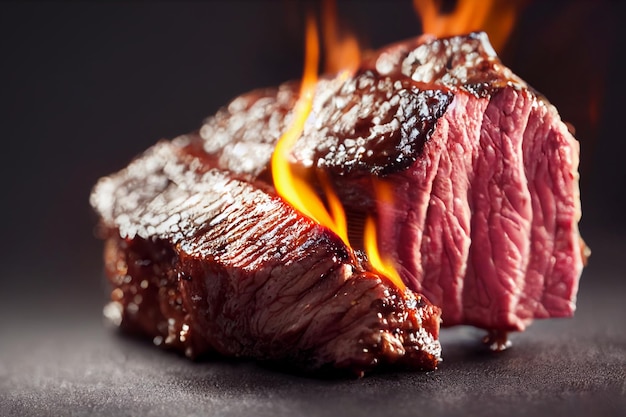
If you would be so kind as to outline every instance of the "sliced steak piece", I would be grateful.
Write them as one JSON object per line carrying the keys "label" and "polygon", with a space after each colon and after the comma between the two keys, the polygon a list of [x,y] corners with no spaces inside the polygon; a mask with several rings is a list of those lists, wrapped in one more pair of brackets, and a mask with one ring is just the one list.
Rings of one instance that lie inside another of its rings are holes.
{"label": "sliced steak piece", "polygon": [[[586,247],[579,237],[578,144],[560,119],[556,109],[499,62],[484,33],[438,39],[424,37],[387,47],[370,56],[352,78],[320,79],[306,127],[293,152],[293,162],[307,169],[323,171],[333,182],[348,213],[351,242],[358,247],[365,213],[374,212],[378,217],[378,235],[383,252],[395,258],[404,281],[443,309],[443,325],[468,324],[495,331],[523,330],[534,318],[572,316]],[[189,150],[246,180],[261,180],[271,184],[267,168],[273,147],[290,120],[297,94],[295,84],[285,84],[277,89],[254,92],[241,97],[206,121],[199,132],[186,136],[190,141]],[[381,182],[394,196],[393,204],[374,195]]]}
{"label": "sliced steak piece", "polygon": [[374,273],[333,233],[301,215],[280,199],[249,183],[234,179],[228,173],[215,169],[193,154],[193,145],[183,138],[172,142],[160,142],[118,173],[100,180],[92,193],[91,203],[101,217],[102,232],[106,242],[105,255],[106,271],[113,288],[112,301],[105,309],[105,315],[126,329],[153,338],[154,342],[176,349],[191,357],[213,352],[233,357],[244,357],[283,362],[309,370],[335,369],[360,375],[378,366],[391,365],[412,369],[435,369],[440,357],[438,335],[440,310],[411,290],[401,291],[385,278]]}

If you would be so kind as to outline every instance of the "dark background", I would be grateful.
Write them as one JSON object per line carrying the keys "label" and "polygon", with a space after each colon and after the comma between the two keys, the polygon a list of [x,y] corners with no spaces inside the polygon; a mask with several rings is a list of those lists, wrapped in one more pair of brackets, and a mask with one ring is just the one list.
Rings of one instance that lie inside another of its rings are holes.
{"label": "dark background", "polygon": [[[127,358],[150,356],[156,365],[179,372],[208,372],[206,368],[191,368],[178,358],[112,336],[101,328],[100,314],[106,288],[102,278],[101,243],[92,236],[96,218],[88,204],[89,191],[98,178],[121,168],[134,156],[161,138],[169,138],[198,128],[204,118],[242,92],[300,77],[302,62],[302,24],[307,2],[286,1],[132,2],[0,2],[0,115],[2,199],[0,217],[2,221],[0,293],[0,382],[0,413],[39,414],[47,407],[105,413],[120,410],[111,404],[112,391],[122,403],[128,388],[122,381],[134,380],[148,393],[155,381],[143,376],[140,362],[130,377],[123,372],[129,365],[109,350],[103,351],[81,343],[90,338]],[[624,404],[625,339],[621,324],[626,317],[623,307],[625,273],[621,262],[626,246],[626,182],[624,125],[626,8],[622,1],[541,1],[531,2],[523,9],[511,38],[501,55],[504,62],[558,107],[564,120],[574,124],[582,148],[581,167],[583,212],[582,233],[595,253],[583,277],[580,296],[582,325],[596,326],[591,318],[600,310],[614,327],[598,335],[597,344],[606,336],[615,348],[618,374],[594,367],[582,383],[592,404],[611,405],[616,397]],[[418,35],[422,31],[410,1],[339,1],[339,18],[354,31],[365,47],[375,48],[394,41]],[[269,370],[220,364],[215,372],[226,382],[225,388],[216,388],[219,398],[264,398],[273,391],[241,391],[259,377],[287,398],[294,393],[283,386],[290,377]],[[393,391],[398,381],[390,376],[361,383],[371,390]],[[137,401],[136,394],[130,404],[143,405],[141,414],[167,414],[167,408],[154,409],[150,400]],[[109,392],[101,386],[94,363],[108,369]],[[197,375],[201,389],[177,391],[178,398],[210,391]],[[302,403],[295,399],[274,412],[297,412]],[[451,382],[461,388],[472,377],[471,368]],[[542,332],[551,333],[551,322],[527,338],[540,341]],[[504,372],[501,365],[470,362],[480,369],[491,366],[494,373]],[[357,382],[336,391],[334,396],[349,395]],[[558,409],[576,412],[576,405],[551,404]],[[573,380],[557,373],[556,384],[571,384]],[[522,388],[538,375],[522,375]],[[347,408],[359,411],[358,401],[347,401]],[[212,413],[221,410],[224,403],[212,402]],[[452,359],[468,358],[451,348]],[[599,354],[585,366],[603,363]],[[530,395],[530,410],[541,409]],[[261,403],[252,402],[241,410],[252,410]],[[16,377],[22,368],[33,378]],[[320,396],[326,391],[323,384],[314,386]],[[528,351],[529,362],[536,358],[534,347]],[[312,389],[308,382],[298,380],[303,389]],[[585,378],[579,369],[570,378]],[[108,392],[105,402],[97,392]],[[484,395],[492,388],[481,384]],[[91,360],[93,374],[85,372]],[[564,331],[581,336],[568,326]],[[82,346],[72,358],[75,344]],[[578,369],[577,357],[569,365]],[[538,399],[543,388],[534,387]]]}

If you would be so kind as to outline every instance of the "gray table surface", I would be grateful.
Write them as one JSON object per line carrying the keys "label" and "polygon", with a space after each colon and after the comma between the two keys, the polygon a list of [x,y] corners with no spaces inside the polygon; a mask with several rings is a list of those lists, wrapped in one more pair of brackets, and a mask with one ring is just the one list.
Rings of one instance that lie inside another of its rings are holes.
{"label": "gray table surface", "polygon": [[[584,416],[591,415],[626,415],[626,282],[620,263],[625,243],[607,239],[594,242],[596,250],[582,280],[576,318],[535,322],[526,333],[513,335],[514,348],[498,355],[486,352],[478,341],[480,333],[470,327],[443,331],[444,360],[439,369],[430,373],[395,372],[372,375],[362,379],[324,380],[290,374],[248,361],[213,360],[193,362],[140,341],[122,336],[104,326],[100,316],[101,305],[94,296],[67,293],[60,304],[44,294],[32,293],[31,297],[13,297],[0,308],[0,416],[114,415],[177,416],[219,415],[224,416],[324,416],[493,415],[497,416],[540,415]],[[16,311],[29,312],[19,316]]]}

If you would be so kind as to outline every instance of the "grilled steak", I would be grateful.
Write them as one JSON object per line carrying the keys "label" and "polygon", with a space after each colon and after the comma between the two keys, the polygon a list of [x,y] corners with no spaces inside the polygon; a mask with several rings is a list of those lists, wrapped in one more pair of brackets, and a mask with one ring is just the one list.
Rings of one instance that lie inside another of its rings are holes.
{"label": "grilled steak", "polygon": [[155,342],[179,350],[191,357],[213,352],[233,357],[245,357],[289,363],[308,370],[342,370],[360,375],[378,365],[392,365],[412,369],[435,369],[440,356],[438,337],[440,311],[419,295],[398,289],[385,278],[373,273],[336,235],[296,212],[279,198],[201,162],[184,139],[157,144],[119,173],[102,179],[95,188],[90,201],[102,217],[103,236],[106,240],[105,258],[107,274],[113,286],[112,301],[105,309],[105,314],[128,330],[151,337]]}
{"label": "grilled steak", "polygon": [[[332,180],[348,213],[352,243],[358,246],[365,213],[374,212],[378,217],[380,247],[395,258],[405,283],[443,309],[443,325],[468,324],[498,332],[522,330],[535,318],[572,316],[586,249],[579,235],[578,145],[552,105],[499,62],[484,33],[438,39],[423,37],[382,49],[368,58],[354,77],[326,79],[319,81],[312,112],[293,154],[294,163],[323,172]],[[205,122],[199,132],[188,136],[195,146],[218,166],[242,178],[264,180],[271,185],[267,166],[275,143],[288,124],[297,94],[296,85],[287,83],[277,89],[256,91],[238,98]],[[392,190],[393,204],[375,197],[373,177]]]}
{"label": "grilled steak", "polygon": [[[439,310],[425,299],[442,308],[443,325],[470,324],[500,334],[524,329],[534,318],[572,316],[585,247],[579,235],[578,144],[559,117],[555,108],[500,63],[483,33],[439,39],[422,37],[386,48],[368,57],[354,76],[321,79],[317,85],[311,114],[292,154],[292,161],[314,181],[318,174],[331,181],[348,213],[350,240],[357,252],[347,249],[335,235],[298,214],[275,195],[268,165],[277,140],[290,124],[298,92],[297,82],[249,93],[238,98],[205,122],[199,131],[157,145],[124,170],[99,182],[90,201],[102,218],[107,273],[115,289],[105,313],[125,327],[194,356],[213,350],[226,355],[288,361],[310,369],[333,367],[361,373],[381,362],[431,370],[439,358],[438,328]],[[402,292],[373,272],[359,255],[364,217],[372,212],[377,218],[379,245],[385,255],[392,255],[409,290]],[[377,191],[383,189],[393,198],[379,198]]]}

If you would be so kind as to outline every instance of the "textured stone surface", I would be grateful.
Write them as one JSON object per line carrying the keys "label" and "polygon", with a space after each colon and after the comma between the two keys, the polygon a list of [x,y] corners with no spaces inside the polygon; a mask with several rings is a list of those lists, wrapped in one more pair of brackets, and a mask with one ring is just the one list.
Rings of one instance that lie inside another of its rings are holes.
{"label": "textured stone surface", "polygon": [[[346,416],[415,415],[417,409],[421,415],[509,416],[537,415],[566,416],[624,416],[626,408],[626,333],[624,329],[626,283],[618,276],[623,273],[620,257],[626,248],[623,238],[600,238],[589,236],[594,255],[582,281],[576,318],[538,321],[524,333],[513,337],[513,349],[493,356],[478,343],[479,333],[464,327],[442,333],[444,361],[438,370],[430,373],[383,373],[357,380],[321,380],[304,377],[246,362],[212,360],[196,363],[136,340],[120,336],[101,325],[101,305],[93,301],[93,294],[67,294],[53,301],[41,291],[36,297],[18,296],[0,306],[0,416],[112,415],[177,416],[219,415],[224,416]],[[29,314],[19,317],[14,314],[18,305],[29,305]]]}

